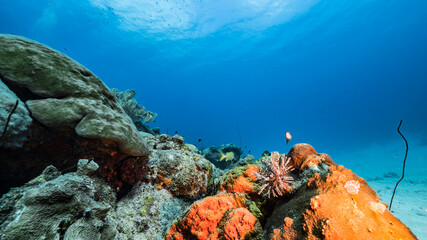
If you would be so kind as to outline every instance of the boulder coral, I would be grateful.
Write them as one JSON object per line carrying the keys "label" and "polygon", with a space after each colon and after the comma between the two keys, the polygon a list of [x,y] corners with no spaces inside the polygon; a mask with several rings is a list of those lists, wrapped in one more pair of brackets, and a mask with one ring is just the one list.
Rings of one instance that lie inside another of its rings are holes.
{"label": "boulder coral", "polygon": [[175,196],[182,196],[200,197],[206,195],[209,187],[213,185],[213,173],[214,167],[211,163],[198,153],[197,148],[184,143],[184,138],[178,135],[172,137],[165,134],[154,136],[147,133],[144,138],[151,151],[147,164],[149,170],[145,177],[152,183],[157,185],[159,189],[165,188]]}
{"label": "boulder coral", "polygon": [[201,156],[192,152],[181,150],[155,150],[153,149],[148,161],[147,166],[151,169],[147,175],[147,178],[154,183],[156,183],[160,189],[164,187],[170,191],[176,196],[202,196],[206,194],[209,185],[212,184],[212,165],[205,159]]}
{"label": "boulder coral", "polygon": [[319,165],[321,163],[325,163],[329,165],[336,165],[330,157],[329,155],[323,153],[319,154],[318,154],[312,146],[308,144],[302,143],[294,145],[288,153],[287,156],[291,158],[291,164],[295,169],[302,170],[308,169],[310,167],[315,167]]}
{"label": "boulder coral", "polygon": [[107,214],[111,208],[111,204],[115,202],[115,197],[112,190],[101,181],[84,174],[92,175],[97,169],[96,163],[85,160],[79,161],[79,171],[76,173],[70,173],[62,176],[53,166],[47,168],[42,175],[38,177],[23,187],[15,189],[0,199],[0,221],[0,239],[9,240],[28,239],[112,239],[115,234],[115,228],[107,219]]}
{"label": "boulder coral", "polygon": [[[87,138],[97,138],[118,143],[119,147],[130,155],[139,156],[147,155],[147,149],[141,140],[133,123],[101,80],[87,69],[67,56],[48,47],[28,39],[16,36],[1,34],[0,39],[0,76],[2,81],[14,88],[21,88],[19,97],[24,100],[34,119],[49,127],[61,128],[72,127],[79,136]],[[22,94],[24,89],[27,94]]]}
{"label": "boulder coral", "polygon": [[220,180],[220,185],[219,187],[220,191],[225,191],[229,193],[243,193],[249,195],[256,194],[259,189],[259,184],[257,183],[258,179],[257,176],[259,172],[259,165],[250,164],[245,166],[237,167],[227,172]]}
{"label": "boulder coral", "polygon": [[105,179],[118,191],[125,185],[132,184],[141,179],[145,170],[144,166],[149,152],[133,122],[121,107],[106,85],[96,76],[86,68],[67,56],[44,45],[22,37],[4,34],[0,34],[0,93],[1,97],[0,106],[0,122],[2,126],[14,104],[18,99],[18,107],[11,117],[9,126],[5,135],[0,144],[0,157],[3,161],[0,170],[0,193],[5,193],[12,187],[21,185],[38,175],[47,165],[54,165],[59,169],[75,169],[78,159],[84,158],[93,159],[99,164],[101,176]]}
{"label": "boulder coral", "polygon": [[110,222],[116,226],[117,231],[116,239],[160,239],[166,232],[171,223],[177,216],[178,218],[189,205],[179,199],[175,199],[171,193],[165,189],[159,189],[154,185],[144,183],[140,183],[135,185],[131,192],[120,200],[115,206],[114,211],[110,211],[107,216]]}
{"label": "boulder coral", "polygon": [[308,180],[307,184],[298,189],[294,197],[290,200],[279,203],[274,210],[266,225],[266,229],[269,239],[348,239],[357,236],[357,239],[417,239],[415,235],[402,223],[387,210],[385,204],[381,202],[378,196],[365,180],[359,177],[350,170],[345,168],[341,165],[330,166],[327,172],[323,173],[317,173]]}

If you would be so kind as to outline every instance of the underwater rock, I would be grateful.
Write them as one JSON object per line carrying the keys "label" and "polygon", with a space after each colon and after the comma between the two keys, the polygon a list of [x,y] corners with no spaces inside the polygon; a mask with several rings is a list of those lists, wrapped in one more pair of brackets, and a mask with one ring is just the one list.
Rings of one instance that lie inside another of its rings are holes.
{"label": "underwater rock", "polygon": [[[236,167],[220,176],[214,196],[207,196],[195,202],[191,201],[210,193],[206,189],[213,186],[212,168],[217,169],[199,154],[185,148],[182,137],[155,136],[148,134],[142,136],[153,146],[157,143],[178,149],[153,149],[149,162],[150,170],[145,172],[152,183],[138,182],[127,195],[117,201],[115,193],[98,175],[99,171],[96,163],[85,159],[79,161],[77,172],[62,174],[53,166],[47,167],[40,176],[18,188],[14,188],[0,198],[0,239],[126,239],[341,239],[386,239],[417,239],[410,230],[387,210],[387,205],[381,202],[378,196],[368,185],[366,181],[347,169],[328,160],[291,172],[293,179],[292,190],[281,196],[268,198],[258,192],[264,183],[259,176],[260,167],[258,162]],[[311,156],[319,156],[310,145],[299,145],[286,156],[293,154],[303,163]],[[298,147],[302,147],[300,151],[295,151]]]}
{"label": "underwater rock", "polygon": [[106,184],[99,180],[83,175],[72,173],[59,176],[49,180],[51,173],[56,173],[50,166],[42,175],[35,179],[45,179],[43,180],[34,180],[30,183],[20,188],[16,188],[1,198],[0,204],[2,210],[6,199],[15,199],[15,201],[9,201],[8,205],[11,211],[1,211],[0,234],[0,238],[5,240],[14,239],[108,239],[112,239],[115,234],[115,227],[106,221],[107,214],[115,200],[114,193]]}
{"label": "underwater rock", "polygon": [[222,193],[215,196],[207,197],[194,203],[189,209],[183,217],[175,221],[166,235],[166,240],[179,239],[262,239],[262,230],[261,225],[257,218],[247,209],[247,201],[243,194],[237,194]]}
{"label": "underwater rock", "polygon": [[[0,147],[7,148],[21,148],[28,136],[29,127],[32,122],[29,112],[25,105],[16,95],[13,91],[11,91],[0,79],[0,94],[1,98],[0,105],[0,135],[1,137],[4,131],[4,136],[0,140]],[[15,111],[12,114],[12,110],[13,110],[17,100],[18,104]],[[10,117],[7,128],[5,133],[5,126],[10,115]]]}
{"label": "underwater rock", "polygon": [[262,240],[262,229],[259,221],[248,209],[244,208],[238,208],[228,213],[225,217],[225,220],[221,223],[219,229],[220,229],[219,234],[220,237],[231,240],[234,239],[247,239]]}
{"label": "underwater rock", "polygon": [[213,163],[215,162],[219,162],[219,161],[221,157],[220,151],[217,147],[213,146],[208,148],[207,148],[202,151],[203,156],[207,159]]}
{"label": "underwater rock", "polygon": [[160,131],[161,131],[159,127],[155,127],[149,130],[152,130],[154,133],[154,135],[160,135]]}
{"label": "underwater rock", "polygon": [[259,166],[253,164],[234,168],[226,173],[221,177],[220,182],[219,191],[224,191],[230,193],[241,193],[249,195],[257,195],[257,191],[259,191],[260,185],[258,181],[257,175],[259,171]]}
{"label": "underwater rock", "polygon": [[95,173],[99,168],[98,163],[97,165],[94,161],[90,161],[87,159],[80,159],[77,166],[77,174],[82,175],[88,175],[88,176]]}
{"label": "underwater rock", "polygon": [[18,201],[24,194],[28,189],[35,186],[40,184],[54,179],[60,176],[61,174],[54,166],[50,165],[43,171],[41,175],[33,179],[21,187],[13,188],[7,193],[2,195],[0,199],[0,232],[4,225],[6,220],[11,216],[13,211],[15,211],[15,206]]}
{"label": "underwater rock", "polygon": [[[286,156],[292,158],[297,170],[287,173],[292,176],[292,188],[282,196],[268,198],[259,194],[260,186],[265,183],[259,177],[259,163],[236,167],[225,173],[219,179],[217,188],[219,192],[215,197],[233,194],[244,199],[244,206],[234,206],[225,211],[229,214],[239,208],[244,208],[252,214],[248,219],[256,218],[261,224],[260,230],[266,239],[353,239],[355,235],[359,239],[417,239],[410,230],[388,211],[386,204],[382,203],[374,191],[367,185],[366,181],[342,166],[337,166],[327,154],[317,154],[313,147],[307,144],[296,144]],[[219,222],[215,214],[222,214],[224,210],[214,205],[222,201],[218,199],[212,200],[207,197],[192,205],[189,211],[184,216],[174,223],[168,233],[167,239],[186,239],[210,236],[226,236],[222,234],[225,230],[227,216],[223,216]],[[243,239],[241,234],[237,239]],[[208,204],[213,207],[208,209]]]}
{"label": "underwater rock", "polygon": [[[216,147],[214,146],[204,149],[202,153],[204,157],[214,164],[217,167],[221,169],[229,169],[233,167],[240,160],[240,156],[241,156],[243,152],[240,147],[234,144],[230,144],[221,145],[220,147]],[[233,157],[230,161],[225,160],[221,160],[222,155],[221,152],[224,154],[231,153],[229,152],[233,153]]]}
{"label": "underwater rock", "polygon": [[192,203],[174,197],[168,190],[164,189],[159,190],[157,186],[141,182],[135,185],[132,190],[124,197],[117,201],[113,190],[103,180],[96,176],[94,171],[97,167],[93,161],[83,159],[79,161],[77,172],[69,173],[63,175],[53,166],[47,167],[42,174],[21,187],[14,188],[0,198],[0,239],[67,239],[71,240],[78,239],[163,239],[173,220],[182,215]]}
{"label": "underwater rock", "polygon": [[234,165],[237,166],[244,166],[248,164],[253,164],[257,163],[258,160],[253,156],[254,155],[249,154],[244,157],[245,158],[240,158],[240,160]]}
{"label": "underwater rock", "polygon": [[[1,34],[0,39],[0,67],[1,79],[7,85],[11,85],[21,90],[16,95],[25,102],[34,119],[49,127],[56,128],[72,127],[79,136],[87,138],[96,138],[106,141],[112,141],[117,142],[121,150],[133,156],[143,156],[149,153],[140,138],[134,125],[104,83],[86,68],[65,55],[46,46],[22,37]],[[26,93],[22,93],[25,89]]]}
{"label": "underwater rock", "polygon": [[244,194],[247,200],[248,206],[252,213],[259,221],[264,222],[265,218],[264,214],[266,211],[266,204],[269,203],[266,198],[259,194],[258,193],[263,183],[258,177],[260,169],[259,165],[253,164],[249,164],[244,166],[236,167],[222,175],[219,179],[216,184],[220,186],[217,188],[218,193],[233,193]]}
{"label": "underwater rock", "polygon": [[151,151],[147,165],[149,169],[146,174],[146,178],[153,183],[157,185],[159,189],[164,187],[170,191],[176,196],[185,196],[198,197],[206,195],[208,188],[213,185],[214,175],[213,176],[214,166],[200,154],[196,147],[192,145],[184,143],[184,138],[178,135],[172,136],[164,134],[154,136],[147,133],[139,132]]}
{"label": "underwater rock", "polygon": [[[31,186],[43,183],[54,179],[60,176],[61,174],[61,173],[57,168],[52,165],[48,165],[39,176],[33,179],[24,185],[25,186]],[[79,162],[80,163],[81,159]]]}
{"label": "underwater rock", "polygon": [[304,185],[297,189],[293,197],[281,200],[276,206],[272,214],[268,219],[264,229],[269,239],[353,239],[356,235],[358,239],[417,239],[411,231],[387,210],[386,204],[382,203],[373,189],[369,187],[366,181],[342,166],[333,165],[323,172],[314,174]]}
{"label": "underwater rock", "polygon": [[233,152],[234,156],[234,160],[232,161],[238,161],[243,152],[241,148],[235,144],[229,143],[221,146],[220,149],[223,153],[232,152]]}
{"label": "underwater rock", "polygon": [[176,196],[202,196],[206,194],[209,186],[213,184],[213,165],[200,155],[188,150],[175,150],[171,149],[167,150],[154,150],[153,148],[147,164],[150,169],[146,177],[160,188],[164,187],[170,191]]}
{"label": "underwater rock", "polygon": [[192,151],[196,153],[198,153],[198,150],[193,151],[195,149],[191,149],[187,148],[183,137],[179,135],[170,136],[166,134],[163,134],[154,136],[150,136],[146,134],[140,132],[140,134],[144,136],[144,139],[147,145],[150,149],[163,150],[179,150]]}
{"label": "underwater rock", "polygon": [[[46,46],[25,38],[12,35],[0,34],[0,79],[16,96],[19,101],[18,108],[11,118],[11,124],[5,137],[10,138],[7,134],[23,136],[14,138],[19,144],[25,139],[21,148],[16,149],[12,146],[0,145],[0,157],[2,165],[0,172],[0,193],[5,193],[11,187],[21,185],[38,175],[47,165],[54,165],[61,170],[75,168],[78,159],[85,158],[94,160],[100,167],[99,172],[116,190],[120,190],[123,185],[132,184],[141,178],[149,152],[132,121],[103,82],[83,66],[66,56]],[[5,109],[10,109],[11,95],[1,94],[1,105],[6,104]],[[4,118],[6,113],[1,111],[0,123]],[[129,172],[130,167],[139,170]],[[6,88],[2,85],[2,92]]]}
{"label": "underwater rock", "polygon": [[108,213],[108,218],[116,227],[118,231],[115,239],[163,239],[172,222],[184,212],[190,204],[182,200],[173,197],[171,193],[165,189],[158,189],[157,186],[145,183],[142,183],[135,185],[131,192],[117,203],[115,210]]}
{"label": "underwater rock", "polygon": [[308,144],[302,143],[301,144],[297,144],[292,147],[288,153],[287,156],[291,158],[291,162],[290,162],[295,169],[302,170],[306,169],[310,167],[315,167],[321,163],[325,163],[331,166],[336,165],[330,157],[329,155],[323,153],[319,154],[318,154],[312,146]]}

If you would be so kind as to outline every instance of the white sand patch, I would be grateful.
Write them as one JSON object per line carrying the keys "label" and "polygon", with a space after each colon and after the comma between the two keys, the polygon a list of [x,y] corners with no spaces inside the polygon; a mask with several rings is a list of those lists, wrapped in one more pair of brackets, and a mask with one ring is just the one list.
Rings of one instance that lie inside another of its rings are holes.
{"label": "white sand patch", "polygon": [[[399,184],[394,197],[391,210],[393,214],[403,222],[406,226],[410,228],[415,235],[420,239],[427,239],[427,186],[426,188],[427,181],[424,177],[417,180],[403,180]],[[398,178],[385,178],[381,180],[368,180],[369,185],[374,189],[381,198],[382,201],[389,204],[395,184],[398,180]]]}

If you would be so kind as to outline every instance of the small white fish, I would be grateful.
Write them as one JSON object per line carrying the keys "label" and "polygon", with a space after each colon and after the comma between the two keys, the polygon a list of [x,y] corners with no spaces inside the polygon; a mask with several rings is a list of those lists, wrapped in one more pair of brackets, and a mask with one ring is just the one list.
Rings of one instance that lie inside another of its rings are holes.
{"label": "small white fish", "polygon": [[292,135],[289,133],[291,132],[286,132],[285,135],[286,140],[286,144],[289,143],[290,139],[291,141]]}

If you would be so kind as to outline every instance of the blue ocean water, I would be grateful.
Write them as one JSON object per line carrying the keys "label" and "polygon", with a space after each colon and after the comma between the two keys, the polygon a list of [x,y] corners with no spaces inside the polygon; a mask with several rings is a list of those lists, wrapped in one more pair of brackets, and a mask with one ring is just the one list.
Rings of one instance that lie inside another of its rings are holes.
{"label": "blue ocean water", "polygon": [[[56,1],[0,0],[0,32],[24,36],[45,44],[66,54],[88,68],[105,82],[108,87],[123,90],[136,89],[136,99],[149,110],[158,113],[158,118],[150,127],[160,127],[162,132],[172,135],[176,132],[199,148],[231,142],[242,146],[245,153],[250,153],[257,157],[265,150],[287,152],[293,144],[303,142],[313,145],[317,151],[327,153],[338,163],[346,165],[362,175],[367,164],[378,164],[370,170],[383,172],[382,167],[399,168],[404,154],[404,143],[396,131],[399,121],[404,120],[401,129],[414,149],[407,158],[412,162],[426,162],[427,136],[427,1],[368,0],[348,1],[333,0],[203,1],[94,0],[82,1],[60,0]],[[286,145],[284,135],[287,130],[294,136],[290,144]]]}

